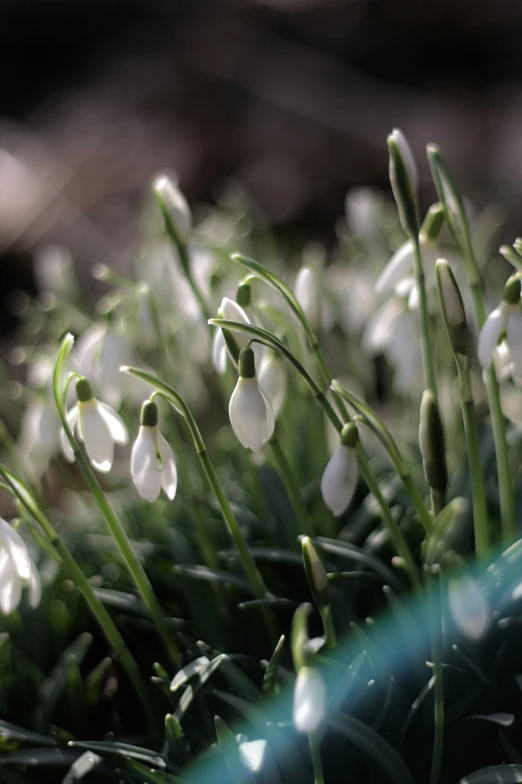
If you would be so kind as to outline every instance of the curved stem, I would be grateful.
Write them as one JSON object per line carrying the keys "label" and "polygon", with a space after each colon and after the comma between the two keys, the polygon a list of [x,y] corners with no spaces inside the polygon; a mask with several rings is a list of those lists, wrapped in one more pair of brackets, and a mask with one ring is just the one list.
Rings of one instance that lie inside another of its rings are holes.
{"label": "curved stem", "polygon": [[434,360],[431,346],[429,316],[424,272],[422,263],[419,238],[418,234],[412,238],[414,250],[414,266],[416,283],[418,296],[421,338],[422,358],[425,382],[426,388],[430,389],[433,394],[436,404],[438,404],[436,377]]}
{"label": "curved stem", "polygon": [[137,664],[126,645],[124,640],[102,602],[95,594],[92,587],[70,552],[60,539],[56,530],[40,509],[32,494],[19,477],[0,464],[0,473],[6,481],[10,490],[33,518],[47,536],[56,560],[63,565],[73,581],[78,586],[107,640],[118,656],[144,708],[151,728],[155,728],[157,724],[146,685],[142,678]]}
{"label": "curved stem", "polygon": [[152,373],[134,367],[124,367],[120,369],[148,383],[182,415],[186,422],[193,440],[196,451],[204,472],[211,486],[220,507],[225,522],[239,553],[244,568],[254,594],[258,598],[265,597],[268,592],[260,572],[252,556],[225,494],[213,465],[198,427],[190,410],[182,398],[177,394],[175,390]]}
{"label": "curved stem", "polygon": [[166,624],[161,607],[155,595],[153,588],[121,522],[110,505],[90,465],[72,432],[68,424],[65,410],[64,393],[60,388],[62,367],[73,344],[73,335],[66,335],[62,343],[56,362],[53,375],[53,391],[60,419],[78,465],[117,546],[127,566],[130,575],[148,608],[154,623],[162,639],[166,649],[173,663],[177,664],[179,653],[177,646]]}

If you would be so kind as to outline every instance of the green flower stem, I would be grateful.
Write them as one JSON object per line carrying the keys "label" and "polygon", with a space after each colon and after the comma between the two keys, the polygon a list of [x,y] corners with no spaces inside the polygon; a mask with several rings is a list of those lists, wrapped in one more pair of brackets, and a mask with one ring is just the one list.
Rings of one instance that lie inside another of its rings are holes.
{"label": "green flower stem", "polygon": [[[299,361],[281,341],[268,331],[250,324],[222,319],[211,319],[210,323],[215,326],[241,331],[252,335],[253,340],[269,346],[277,351],[292,364],[307,384],[315,398],[336,429],[340,433],[344,424],[339,418],[324,393]],[[383,519],[398,554],[401,558],[414,586],[418,587],[420,583],[414,561],[408,545],[394,519],[389,507],[369,466],[367,457],[360,440],[356,449],[359,467],[362,475],[380,508]]]}
{"label": "green flower stem", "polygon": [[422,358],[425,382],[426,387],[432,391],[437,406],[438,402],[435,366],[431,344],[428,306],[424,272],[422,262],[419,238],[418,234],[411,238],[414,249],[414,267],[416,283],[418,294],[421,340]]}
{"label": "green flower stem", "polygon": [[[428,157],[440,201],[443,205],[448,226],[461,250],[466,275],[471,294],[475,320],[479,333],[486,319],[486,311],[483,282],[475,255],[469,227],[461,197],[455,186],[437,147],[429,145],[428,150]],[[516,524],[514,500],[504,418],[501,405],[499,387],[495,369],[493,363],[487,374],[486,386],[490,411],[496,458],[501,511],[502,537],[505,542],[512,541],[516,534]],[[448,205],[447,193],[452,200]]]}
{"label": "green flower stem", "polygon": [[483,556],[487,553],[489,540],[488,529],[488,518],[480,458],[479,443],[474,405],[471,388],[469,364],[468,359],[456,354],[456,359],[460,385],[461,402],[472,487],[475,551],[478,556]]}
{"label": "green flower stem", "polygon": [[119,519],[110,505],[87,459],[78,444],[68,424],[65,409],[65,395],[61,392],[60,387],[63,366],[73,343],[73,335],[67,334],[63,341],[57,359],[53,375],[53,390],[58,411],[65,434],[68,439],[79,467],[99,509],[126,564],[130,575],[138,589],[148,609],[170,657],[173,663],[177,664],[179,653],[177,646],[168,628],[160,605],[155,595],[153,588]]}
{"label": "green flower stem", "polygon": [[37,502],[21,479],[0,464],[0,473],[8,485],[11,492],[16,496],[23,507],[35,520],[48,538],[57,561],[62,564],[82,593],[89,607],[100,626],[107,640],[118,656],[143,706],[151,729],[157,729],[157,721],[152,707],[148,690],[139,670],[138,665],[127,647],[124,640],[103,604],[94,592],[92,587],[68,549],[61,541],[56,530],[40,509]]}
{"label": "green flower stem", "polygon": [[[442,602],[437,600],[436,591],[433,601],[433,618],[436,625],[433,630],[431,647],[434,683],[434,737],[430,784],[438,784],[441,767],[444,736],[444,702],[443,679],[443,669],[441,659],[442,637]],[[438,574],[435,578],[438,584],[436,588],[441,590],[440,576]]]}
{"label": "green flower stem", "polygon": [[330,603],[326,604],[319,608],[323,624],[325,635],[325,640],[326,646],[330,649],[335,648],[337,641],[333,619],[332,611]]}
{"label": "green flower stem", "polygon": [[185,420],[193,440],[196,451],[204,472],[216,497],[229,532],[238,550],[242,564],[247,576],[254,594],[258,599],[266,596],[268,592],[260,572],[253,558],[221,485],[196,422],[190,410],[181,397],[167,384],[153,374],[137,368],[126,367],[121,370],[148,383],[155,388],[160,395],[166,399]]}
{"label": "green flower stem", "polygon": [[316,733],[309,733],[309,744],[311,753],[314,776],[314,784],[324,784],[324,778],[320,753],[320,744]]}
{"label": "green flower stem", "polygon": [[332,390],[338,395],[345,399],[362,415],[364,423],[369,425],[381,442],[386,450],[416,509],[420,519],[426,531],[430,530],[432,523],[432,519],[424,501],[411,475],[408,465],[402,456],[390,432],[372,408],[358,399],[342,386],[338,381],[334,380],[332,384]]}
{"label": "green flower stem", "polygon": [[298,533],[302,533],[308,535],[312,534],[311,525],[308,514],[301,495],[301,491],[295,474],[281,446],[277,433],[274,433],[269,442],[275,460],[278,468],[283,478],[287,491],[292,503],[298,521],[301,529]]}

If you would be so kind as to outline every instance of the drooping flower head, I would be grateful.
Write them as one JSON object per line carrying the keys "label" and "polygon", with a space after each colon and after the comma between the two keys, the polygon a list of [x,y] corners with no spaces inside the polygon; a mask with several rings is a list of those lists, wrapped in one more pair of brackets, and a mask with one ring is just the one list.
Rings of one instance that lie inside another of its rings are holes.
{"label": "drooping flower head", "polygon": [[177,489],[177,468],[173,450],[158,429],[158,411],[156,403],[150,399],[143,403],[140,420],[140,429],[132,450],[131,463],[131,473],[133,481],[140,495],[151,503],[157,499],[162,488],[169,500],[174,500]]}
{"label": "drooping flower head", "polygon": [[505,335],[506,340],[509,350],[513,375],[517,378],[522,378],[522,313],[520,306],[521,283],[517,276],[513,276],[507,282],[504,289],[503,299],[499,306],[490,313],[480,332],[477,351],[480,364],[486,370],[490,367],[498,344]]}
{"label": "drooping flower head", "polygon": [[254,351],[250,348],[245,348],[240,351],[238,367],[239,379],[229,402],[229,413],[231,424],[238,439],[245,447],[257,453],[272,436],[275,428],[275,418],[271,403],[259,385],[256,376]]}
{"label": "drooping flower head", "polygon": [[[237,345],[238,349],[245,348],[248,344],[250,339],[248,334],[237,331],[233,337],[229,335],[225,336],[223,329],[217,329],[212,342],[212,363],[217,373],[222,375],[226,372],[228,351],[227,346],[227,338],[233,340]],[[242,322],[246,324],[251,324],[249,316],[241,306],[227,297],[224,297],[218,312],[218,317],[223,319]]]}
{"label": "drooping flower head", "polygon": [[358,467],[355,449],[358,439],[358,432],[355,424],[351,422],[344,426],[341,432],[341,442],[327,464],[321,479],[321,491],[324,502],[335,516],[340,516],[347,508],[353,496],[358,478]]}
{"label": "drooping flower head", "polygon": [[162,174],[155,178],[152,184],[152,188],[162,207],[170,220],[172,228],[175,230],[177,237],[180,242],[186,242],[191,234],[192,228],[192,216],[190,208],[184,196],[177,183],[172,180],[168,175]]}
{"label": "drooping flower head", "polygon": [[0,518],[0,612],[6,615],[10,613],[18,607],[22,594],[22,588],[26,585],[29,589],[29,605],[34,608],[39,604],[41,596],[41,589],[40,578],[35,565],[29,555],[26,545],[18,532],[2,518]]}
{"label": "drooping flower head", "polygon": [[[67,412],[67,422],[71,430],[75,433],[78,440],[84,444],[87,455],[94,468],[101,472],[106,473],[111,470],[114,458],[114,447],[115,443],[123,445],[128,442],[128,431],[121,417],[108,405],[99,401],[94,397],[90,383],[86,378],[80,378],[76,384],[76,391],[78,402]],[[75,458],[73,450],[63,428],[61,434],[62,450],[67,460],[73,462]]]}

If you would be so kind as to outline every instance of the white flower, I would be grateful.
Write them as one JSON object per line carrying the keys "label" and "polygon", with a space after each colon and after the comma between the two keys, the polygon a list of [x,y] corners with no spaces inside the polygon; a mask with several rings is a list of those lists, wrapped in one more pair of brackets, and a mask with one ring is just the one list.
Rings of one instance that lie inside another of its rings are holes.
{"label": "white flower", "polygon": [[357,427],[352,423],[347,423],[341,433],[341,443],[337,448],[327,464],[323,473],[320,486],[323,499],[326,505],[335,516],[340,516],[347,508],[354,494],[358,478],[358,468],[355,448],[358,438]]}
{"label": "white flower", "polygon": [[29,605],[34,608],[39,604],[41,596],[41,589],[40,578],[35,565],[30,557],[25,544],[19,533],[0,517],[0,611],[6,615],[16,609],[21,599],[23,585],[27,585],[29,589]]}
{"label": "white flower", "polygon": [[301,267],[297,274],[294,289],[294,293],[311,327],[315,329],[319,327],[321,322],[321,306],[316,276],[311,267],[306,265]]}
{"label": "white flower", "polygon": [[389,137],[389,138],[395,145],[401,157],[409,178],[412,190],[415,194],[417,190],[418,184],[418,175],[416,163],[410,146],[401,130],[396,128],[392,132]]}
{"label": "white flower", "polygon": [[375,240],[376,235],[381,219],[381,212],[383,199],[381,194],[371,188],[363,187],[354,187],[348,191],[345,200],[345,213],[347,222],[351,233],[359,239],[371,245]]}
{"label": "white flower", "polygon": [[190,208],[183,194],[176,183],[175,183],[166,175],[159,175],[153,182],[152,186],[153,190],[157,195],[168,213],[177,236],[180,241],[186,242],[190,235],[192,230],[192,217]]}
{"label": "white flower", "polygon": [[[128,442],[128,434],[126,426],[121,418],[110,406],[99,401],[93,396],[91,386],[87,379],[81,378],[76,385],[76,390],[78,401],[67,413],[67,421],[71,430],[76,432],[76,437],[84,444],[89,460],[98,471],[106,473],[111,470],[114,457],[114,447],[115,443],[123,445]],[[62,450],[67,460],[74,462],[74,453],[63,428],[61,434]]]}
{"label": "white flower", "polygon": [[114,325],[107,323],[93,325],[78,340],[72,354],[72,361],[75,368],[81,375],[90,378],[96,389],[115,409],[120,405],[124,380],[119,371],[120,366],[131,364],[132,358],[130,344],[125,335]]}
{"label": "white flower", "polygon": [[455,623],[462,634],[472,640],[479,640],[484,636],[491,622],[491,613],[486,596],[478,581],[469,574],[458,578],[450,580],[448,584],[448,607]]}
{"label": "white flower", "polygon": [[505,287],[503,300],[497,308],[492,311],[486,320],[480,332],[477,351],[480,364],[485,369],[489,368],[493,360],[500,339],[505,333],[513,375],[519,378],[522,377],[522,313],[520,309],[520,281],[517,277],[509,280]]}
{"label": "white flower", "polygon": [[38,397],[29,403],[24,412],[21,427],[19,441],[19,447],[22,458],[36,476],[41,476],[46,469],[50,459],[59,449],[60,422],[54,402],[46,397]]}
{"label": "white flower", "polygon": [[296,729],[300,732],[311,733],[317,730],[325,718],[326,713],[327,691],[323,677],[317,669],[304,665],[299,671],[294,688],[293,709],[293,718]]}
{"label": "white flower", "polygon": [[[400,246],[385,266],[375,285],[376,293],[394,292],[399,296],[408,295],[408,306],[410,310],[416,310],[418,306],[418,294],[414,271],[414,249],[412,241],[407,241]],[[435,283],[435,263],[438,257],[436,242],[427,238],[421,233],[420,238],[421,257],[426,280],[426,286],[429,290]]]}
{"label": "white flower", "polygon": [[156,500],[162,488],[169,500],[173,500],[177,490],[177,470],[175,457],[171,447],[158,429],[158,412],[156,404],[149,400],[144,403],[142,408],[140,429],[132,450],[131,463],[131,472],[132,478],[140,495],[151,503]]}
{"label": "white flower", "polygon": [[269,399],[276,417],[281,409],[285,399],[287,384],[287,376],[282,357],[275,351],[268,351],[263,357],[260,364],[258,375],[259,384]]}
{"label": "white flower", "polygon": [[407,308],[404,301],[392,297],[370,318],[364,331],[361,342],[363,350],[371,355],[385,353],[390,363],[395,369],[394,386],[398,391],[411,392],[421,368],[421,349],[418,322],[418,317]]}
{"label": "white flower", "polygon": [[[214,368],[218,374],[222,375],[226,372],[227,364],[227,350],[225,338],[222,329],[217,329],[212,342],[212,363]],[[251,322],[244,309],[235,302],[227,297],[224,297],[218,312],[218,317],[228,320],[242,322],[249,325]],[[246,347],[250,341],[250,337],[246,332],[234,331],[234,338],[240,349]]]}
{"label": "white flower", "polygon": [[271,403],[259,385],[255,373],[255,361],[252,349],[246,348],[241,350],[239,358],[239,379],[230,399],[229,408],[229,415],[232,427],[238,439],[245,447],[257,453],[272,436],[275,428],[275,418]]}

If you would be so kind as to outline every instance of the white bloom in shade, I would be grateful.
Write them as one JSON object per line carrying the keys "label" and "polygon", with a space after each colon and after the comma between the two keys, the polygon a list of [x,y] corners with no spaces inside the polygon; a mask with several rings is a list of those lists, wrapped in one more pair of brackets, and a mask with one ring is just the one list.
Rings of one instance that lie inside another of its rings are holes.
{"label": "white bloom in shade", "polygon": [[520,309],[520,296],[521,286],[519,278],[512,278],[506,283],[503,299],[499,306],[488,316],[480,332],[477,351],[480,364],[484,369],[488,369],[492,363],[496,348],[501,338],[505,334],[510,356],[513,371],[516,376],[522,376],[522,313]]}
{"label": "white bloom in shade", "polygon": [[262,768],[267,747],[267,741],[264,739],[259,739],[252,741],[243,741],[239,743],[239,752],[241,759],[247,768],[254,774],[258,773]]}
{"label": "white bloom in shade", "polygon": [[276,418],[285,400],[287,384],[287,375],[282,357],[275,351],[269,350],[263,357],[260,364],[258,375],[259,384],[270,401]]}
{"label": "white bloom in shade", "polygon": [[[408,306],[410,310],[418,310],[418,294],[414,271],[414,248],[411,241],[407,241],[400,246],[385,266],[374,287],[377,293],[395,292],[398,296],[408,295]],[[426,286],[428,290],[435,285],[435,263],[438,257],[436,242],[427,238],[421,234],[420,239],[421,256],[426,282]]]}
{"label": "white bloom in shade", "polygon": [[327,694],[326,685],[322,676],[317,669],[304,665],[299,671],[295,684],[293,702],[293,719],[295,727],[299,732],[308,733],[315,732],[324,720],[326,713]]}
{"label": "white bloom in shade", "polygon": [[358,478],[358,468],[355,448],[358,438],[357,426],[353,423],[348,423],[343,428],[341,435],[341,442],[327,464],[321,479],[321,494],[326,505],[335,516],[340,516],[347,508],[354,494]]}
{"label": "white bloom in shade", "polygon": [[120,366],[131,364],[132,356],[129,342],[125,335],[111,322],[100,324],[95,324],[82,335],[77,342],[72,354],[72,361],[75,368],[81,375],[90,378],[96,389],[112,407],[119,407],[122,395],[122,385],[126,382],[119,371]]}
{"label": "white bloom in shade", "polygon": [[297,274],[294,289],[295,295],[311,327],[315,329],[320,326],[321,320],[321,305],[319,296],[318,283],[314,272],[311,267],[306,265],[301,267]]}
{"label": "white bloom in shade", "polygon": [[[217,373],[223,376],[226,371],[227,365],[227,350],[225,338],[222,330],[218,329],[213,337],[212,346],[212,364]],[[235,302],[227,297],[224,297],[218,312],[218,317],[229,320],[242,322],[249,325],[251,322],[244,309]],[[238,331],[234,331],[233,336],[240,349],[244,348],[248,345],[250,338],[249,334]]]}
{"label": "white bloom in shade", "polygon": [[133,481],[140,495],[148,501],[154,502],[158,497],[162,488],[169,500],[173,500],[177,490],[177,469],[175,457],[171,447],[158,429],[158,411],[155,403],[150,400],[144,403],[142,407],[140,429],[132,450],[131,463],[131,473]]}
{"label": "white bloom in shade", "polygon": [[183,194],[176,183],[171,178],[166,175],[159,175],[153,182],[152,187],[157,196],[168,213],[174,229],[179,240],[185,242],[191,233],[192,229],[192,217],[190,208]]}
{"label": "white bloom in shade", "polygon": [[252,349],[246,348],[241,350],[238,363],[239,377],[237,384],[232,394],[229,405],[229,415],[232,427],[238,439],[245,447],[257,453],[272,436],[275,428],[275,418],[271,403],[259,385],[255,373],[255,361]]}
{"label": "white bloom in shade", "polygon": [[448,586],[448,607],[455,623],[462,634],[468,638],[476,641],[482,638],[489,627],[491,620],[491,611],[485,593],[477,580],[468,574],[456,579],[450,580]]}
{"label": "white bloom in shade", "polygon": [[0,611],[6,615],[16,609],[21,599],[22,587],[27,584],[29,591],[29,605],[34,608],[39,604],[41,596],[41,589],[40,578],[35,565],[30,557],[25,544],[19,533],[10,525],[4,519],[0,518]]}
{"label": "white bloom in shade", "polygon": [[19,447],[22,458],[34,475],[41,476],[46,469],[50,459],[58,452],[60,441],[60,422],[54,402],[46,397],[38,397],[29,403],[24,413],[21,425],[19,441]]}
{"label": "white bloom in shade", "polygon": [[[111,470],[114,457],[114,447],[115,443],[123,445],[128,442],[128,433],[124,422],[110,406],[99,401],[93,396],[91,385],[87,379],[81,377],[76,384],[76,390],[78,401],[67,413],[67,421],[71,430],[75,432],[79,441],[84,443],[87,455],[94,468],[101,472],[107,473]],[[63,428],[61,434],[62,450],[67,460],[74,462],[74,453]]]}

